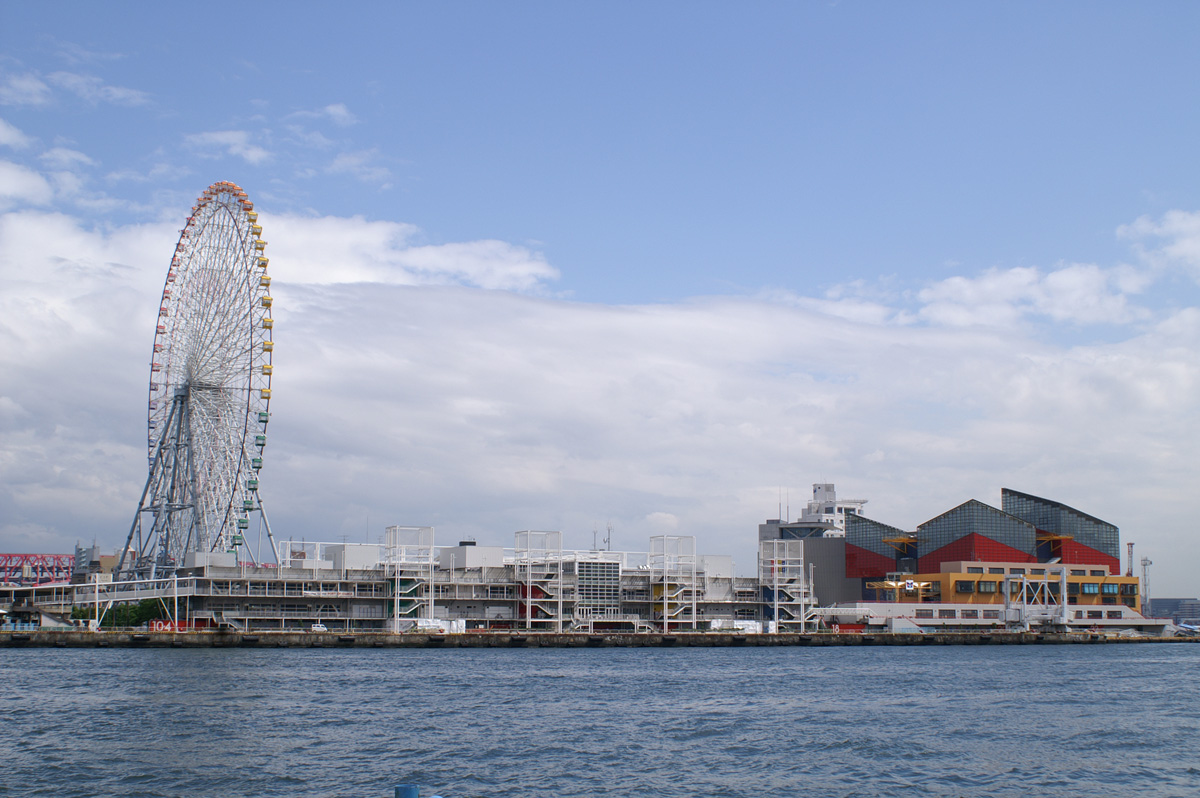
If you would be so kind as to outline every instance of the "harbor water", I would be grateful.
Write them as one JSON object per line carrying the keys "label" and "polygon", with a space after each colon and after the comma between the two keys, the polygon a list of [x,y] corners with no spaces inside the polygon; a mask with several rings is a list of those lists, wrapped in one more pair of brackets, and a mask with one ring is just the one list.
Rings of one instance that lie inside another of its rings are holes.
{"label": "harbor water", "polygon": [[391,798],[393,784],[409,781],[448,798],[588,796],[1005,796],[1200,796],[1200,645],[1164,644],[844,648],[359,650],[301,649],[7,649],[0,652],[0,796],[190,796]]}

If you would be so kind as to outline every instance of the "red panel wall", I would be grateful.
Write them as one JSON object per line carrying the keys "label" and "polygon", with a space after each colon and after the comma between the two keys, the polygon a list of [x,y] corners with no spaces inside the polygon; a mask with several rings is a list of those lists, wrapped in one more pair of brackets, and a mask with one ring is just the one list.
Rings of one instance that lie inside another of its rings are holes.
{"label": "red panel wall", "polygon": [[896,570],[895,559],[847,543],[845,547],[846,577],[851,578],[884,577],[888,573]]}
{"label": "red panel wall", "polygon": [[1061,540],[1059,551],[1063,563],[1072,564],[1086,564],[1107,565],[1111,574],[1118,575],[1122,573],[1119,559],[1072,540]]}
{"label": "red panel wall", "polygon": [[917,568],[919,573],[939,573],[942,562],[965,561],[1024,562],[1037,562],[1035,556],[973,532],[919,558]]}

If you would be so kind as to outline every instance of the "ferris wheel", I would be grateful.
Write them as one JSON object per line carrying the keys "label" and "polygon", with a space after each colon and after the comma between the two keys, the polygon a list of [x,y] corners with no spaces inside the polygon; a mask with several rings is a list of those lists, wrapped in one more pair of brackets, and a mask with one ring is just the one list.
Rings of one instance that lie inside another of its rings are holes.
{"label": "ferris wheel", "polygon": [[148,411],[148,476],[118,569],[121,578],[154,576],[184,566],[189,552],[220,552],[259,561],[248,540],[252,517],[267,530],[273,560],[278,560],[259,493],[259,474],[267,441],[274,345],[268,260],[258,216],[243,189],[230,182],[216,182],[202,193],[182,229],[168,268],[158,312],[150,371]]}

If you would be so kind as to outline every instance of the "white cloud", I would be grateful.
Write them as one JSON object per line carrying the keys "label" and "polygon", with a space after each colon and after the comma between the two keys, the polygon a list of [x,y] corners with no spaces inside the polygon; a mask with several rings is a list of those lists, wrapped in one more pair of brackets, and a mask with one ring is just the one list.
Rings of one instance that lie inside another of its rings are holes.
{"label": "white cloud", "polygon": [[390,170],[373,162],[379,157],[376,149],[359,151],[338,154],[325,171],[330,174],[349,174],[364,182],[385,184],[391,177]]}
{"label": "white cloud", "polygon": [[294,141],[303,146],[315,149],[327,149],[333,146],[334,142],[319,132],[317,131],[308,131],[298,125],[290,125],[286,128]]}
{"label": "white cloud", "polygon": [[84,153],[66,148],[55,147],[38,156],[41,161],[51,168],[66,169],[77,166],[90,166],[96,163]]}
{"label": "white cloud", "polygon": [[105,179],[114,182],[133,182],[142,183],[151,181],[170,182],[184,178],[191,174],[192,170],[186,167],[163,163],[155,163],[148,172],[144,173],[131,170],[122,170],[105,174]]}
{"label": "white cloud", "polygon": [[412,245],[412,239],[419,233],[415,227],[398,223],[329,217],[317,218],[263,215],[264,235],[270,240],[269,253],[291,284],[381,283],[397,285],[454,284],[518,291],[537,291],[558,277],[558,272],[538,253],[505,242],[489,240],[439,245]]}
{"label": "white cloud", "polygon": [[1142,281],[1128,268],[1105,269],[1089,264],[1068,264],[1047,272],[1028,267],[989,270],[976,277],[955,276],[933,284],[920,291],[919,298],[923,304],[918,315],[930,323],[949,326],[1012,326],[1028,315],[1045,316],[1057,321],[1079,324],[1124,323],[1146,316],[1145,312],[1129,303],[1127,293],[1137,290]]}
{"label": "white cloud", "polygon": [[34,74],[25,74],[4,76],[0,86],[0,104],[11,105],[42,105],[49,102],[51,95],[50,88]]}
{"label": "white cloud", "polygon": [[314,111],[310,110],[300,111],[289,114],[287,118],[328,119],[340,126],[347,127],[358,123],[357,117],[342,103],[335,103]]}
{"label": "white cloud", "polygon": [[185,137],[185,144],[198,150],[205,151],[211,156],[213,148],[222,151],[226,154],[239,157],[251,164],[261,163],[271,158],[271,153],[259,146],[250,143],[250,134],[246,131],[233,130],[229,131],[215,131],[189,135]]}
{"label": "white cloud", "polygon": [[137,106],[149,103],[149,95],[139,90],[106,84],[100,77],[61,71],[46,76],[50,83],[64,89],[91,104],[106,103],[125,106]]}
{"label": "white cloud", "polygon": [[[1144,216],[1129,224],[1119,228],[1118,233],[1121,237],[1134,241],[1137,251],[1150,264],[1165,269],[1181,264],[1196,279],[1200,282],[1200,212],[1190,212],[1176,210],[1166,213],[1159,221]],[[1163,240],[1158,246],[1147,248],[1147,241]]]}
{"label": "white cloud", "polygon": [[777,289],[761,292],[758,296],[765,301],[780,303],[847,320],[870,324],[897,323],[905,323],[910,319],[906,312],[884,303],[863,298],[855,295],[856,291],[848,291],[849,286],[840,286],[828,292],[825,297],[819,298],[803,296],[792,291]]}
{"label": "white cloud", "polygon": [[677,531],[679,526],[679,520],[677,516],[672,513],[662,512],[652,512],[645,517],[646,524],[650,529],[659,531],[664,534],[668,534]]}
{"label": "white cloud", "polygon": [[47,205],[53,198],[53,190],[47,180],[37,172],[26,167],[7,161],[0,161],[0,211],[22,205]]}
{"label": "white cloud", "polygon": [[15,149],[23,149],[29,146],[33,141],[17,128],[0,117],[0,145],[9,147]]}
{"label": "white cloud", "polygon": [[89,50],[74,42],[57,42],[58,55],[65,60],[72,64],[101,63],[119,60],[125,57],[124,54]]}
{"label": "white cloud", "polygon": [[338,103],[326,106],[323,110],[324,114],[341,126],[349,126],[357,123],[357,119],[347,108],[344,104]]}
{"label": "white cloud", "polygon": [[[1200,435],[1200,311],[1191,306],[1161,313],[1154,323],[1126,326],[1111,341],[1070,347],[1039,339],[1031,322],[1064,324],[1113,312],[1103,304],[1121,279],[1116,270],[1069,265],[1047,272],[997,273],[930,288],[929,302],[980,308],[993,296],[1014,310],[1003,326],[960,325],[957,317],[911,325],[881,296],[860,316],[853,292],[818,300],[718,297],[673,304],[613,307],[482,289],[485,285],[536,291],[557,275],[538,255],[497,241],[427,246],[409,224],[263,215],[276,297],[276,380],[263,489],[280,535],[332,540],[371,517],[376,535],[386,523],[433,523],[442,541],[469,534],[486,543],[509,545],[516,528],[563,529],[567,546],[586,547],[597,519],[614,521],[617,548],[644,549],[649,534],[696,534],[701,553],[733,553],[743,571],[752,565],[756,523],[775,513],[779,484],[799,494],[818,479],[870,500],[868,515],[907,529],[970,497],[996,503],[1001,485],[1052,496],[1116,523],[1149,554],[1174,547],[1178,554],[1156,574],[1160,584],[1182,584],[1198,563],[1187,542],[1196,512],[1193,459]],[[45,545],[67,549],[76,536],[114,546],[123,540],[144,475],[145,386],[155,308],[178,223],[91,231],[67,216],[24,212],[0,217],[0,544],[17,547],[35,524]],[[1075,308],[1055,317],[1053,300]]]}
{"label": "white cloud", "polygon": [[169,258],[174,225],[124,227],[110,233],[89,231],[67,215],[26,211],[0,215],[0,374],[0,501],[0,543],[26,551],[69,551],[76,539],[107,538],[117,517],[128,516],[128,495],[145,467],[138,424],[144,424],[145,408],[137,406],[140,393],[143,404],[153,321],[142,312],[145,299],[152,298],[163,277],[158,267]]}

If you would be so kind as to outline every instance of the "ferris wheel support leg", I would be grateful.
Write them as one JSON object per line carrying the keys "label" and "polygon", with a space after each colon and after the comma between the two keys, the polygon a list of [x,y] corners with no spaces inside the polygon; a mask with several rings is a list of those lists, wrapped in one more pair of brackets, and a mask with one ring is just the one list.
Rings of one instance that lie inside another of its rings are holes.
{"label": "ferris wheel support leg", "polygon": [[[187,471],[192,499],[196,504],[199,511],[199,503],[201,494],[195,447],[191,445],[192,438],[191,419],[191,412],[181,413],[181,441],[186,441]],[[180,550],[181,554],[194,549],[200,550],[202,543],[199,539],[201,530],[197,527],[198,519],[198,513],[194,513],[192,519],[184,545]]]}
{"label": "ferris wheel support leg", "polygon": [[[142,545],[140,524],[143,507],[150,483],[149,477],[148,479],[133,522],[120,558],[116,572],[116,577],[119,581],[128,577],[125,571],[125,561],[136,535],[138,539],[137,544],[137,551],[141,550]],[[130,572],[133,570],[133,564],[131,564]]]}
{"label": "ferris wheel support leg", "polygon": [[[137,565],[136,559],[131,565],[129,574],[125,574],[125,561],[136,534],[138,539],[136,551],[139,559],[143,554],[143,542],[141,538],[141,516],[145,509],[146,498],[150,491],[151,486],[158,468],[162,461],[166,441],[165,437],[160,440],[155,452],[155,456],[140,498],[137,511],[119,561],[116,573],[117,579],[131,578]],[[174,403],[165,425],[168,429],[174,419],[176,407]]]}
{"label": "ferris wheel support leg", "polygon": [[261,516],[268,535],[268,540],[271,546],[272,552],[276,566],[280,563],[278,548],[270,526],[268,517],[262,502],[261,497],[259,494],[256,498]]}

